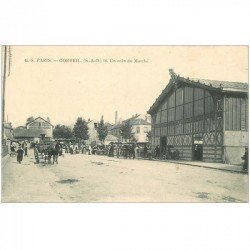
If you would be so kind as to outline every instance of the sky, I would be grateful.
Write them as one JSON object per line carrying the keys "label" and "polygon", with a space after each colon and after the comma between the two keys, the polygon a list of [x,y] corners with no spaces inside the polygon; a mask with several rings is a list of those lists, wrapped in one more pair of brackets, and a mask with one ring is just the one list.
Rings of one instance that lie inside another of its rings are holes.
{"label": "sky", "polygon": [[[5,94],[5,119],[12,123],[14,127],[24,125],[28,116],[50,118],[52,125],[60,124],[73,125],[79,116],[89,119],[99,120],[103,114],[105,121],[114,123],[115,117],[115,111],[118,111],[118,118],[126,119],[137,113],[144,115],[167,84],[170,78],[169,73],[170,68],[174,69],[175,73],[185,77],[240,82],[248,82],[248,46],[243,46],[11,46],[11,64],[7,71]],[[64,62],[73,58],[78,62]],[[91,63],[91,59],[96,60]]]}

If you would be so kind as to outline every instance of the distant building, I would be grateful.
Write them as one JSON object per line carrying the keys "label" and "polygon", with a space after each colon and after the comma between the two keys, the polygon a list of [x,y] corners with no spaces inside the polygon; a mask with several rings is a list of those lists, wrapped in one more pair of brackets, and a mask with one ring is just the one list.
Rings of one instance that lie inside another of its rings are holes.
{"label": "distant building", "polygon": [[111,134],[108,134],[104,141],[105,146],[106,145],[110,145],[108,144],[113,143],[119,142],[119,141],[118,137],[115,136]]}
{"label": "distant building", "polygon": [[[121,126],[127,122],[132,126],[132,133],[137,142],[148,142],[147,134],[151,129],[151,117],[148,115],[136,114],[130,118],[116,124],[110,129],[110,133],[115,136],[119,139],[119,141],[123,142],[127,141],[120,135]],[[117,113],[116,116],[117,118]]]}
{"label": "distant building", "polygon": [[13,128],[11,123],[9,122],[4,122],[3,125],[3,139],[5,140],[9,140],[13,139]]}
{"label": "distant building", "polygon": [[91,120],[89,119],[87,123],[88,128],[88,132],[89,138],[86,142],[89,144],[96,144],[100,142],[98,136],[97,127],[98,129],[98,122],[95,120]]}
{"label": "distant building", "polygon": [[18,127],[15,129],[14,130],[14,138],[20,140],[38,141],[42,138],[47,139],[49,140],[53,138],[53,127],[54,127],[49,121],[44,119],[40,117],[37,118],[27,124],[26,127],[22,126]]}
{"label": "distant building", "polygon": [[160,145],[162,155],[169,147],[171,147],[179,150],[181,159],[186,160],[197,160],[211,162],[223,162],[233,164],[238,164],[242,162],[241,158],[244,153],[246,145],[248,147],[248,84],[244,83],[196,79],[191,79],[178,76],[170,69],[171,80],[150,108],[148,112],[152,118],[152,146]]}
{"label": "distant building", "polygon": [[[89,139],[85,142],[92,145],[99,144],[102,142],[99,139],[98,133],[97,131],[99,123],[99,122],[95,120],[91,120],[89,119],[87,123],[89,130],[88,129]],[[107,126],[108,134],[105,140],[104,139],[104,144],[108,145],[111,142],[117,142],[118,140],[118,138],[112,135],[111,135],[110,131],[113,125],[109,123],[105,123],[106,128]]]}

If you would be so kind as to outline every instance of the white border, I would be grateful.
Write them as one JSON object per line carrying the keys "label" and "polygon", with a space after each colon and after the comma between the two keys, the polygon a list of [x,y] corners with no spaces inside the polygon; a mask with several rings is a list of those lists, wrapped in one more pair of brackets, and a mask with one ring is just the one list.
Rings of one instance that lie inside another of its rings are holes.
{"label": "white border", "polygon": [[[249,204],[0,204],[0,248],[5,250],[58,249],[62,250],[103,249],[206,249],[250,249],[249,236]],[[134,0],[120,1],[116,0],[68,1],[26,1],[9,0],[1,3],[0,28],[0,43],[26,45],[30,44],[45,45],[104,45],[151,45],[249,45],[249,0],[212,0],[198,1],[173,0],[163,1]]]}

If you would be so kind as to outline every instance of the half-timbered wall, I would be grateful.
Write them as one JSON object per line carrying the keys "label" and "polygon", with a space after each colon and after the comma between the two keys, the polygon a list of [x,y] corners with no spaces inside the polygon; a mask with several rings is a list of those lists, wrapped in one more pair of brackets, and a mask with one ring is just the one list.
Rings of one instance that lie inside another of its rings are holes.
{"label": "half-timbered wall", "polygon": [[223,129],[223,99],[221,95],[215,92],[201,88],[189,86],[181,86],[168,94],[164,101],[159,105],[157,111],[152,116],[152,146],[160,145],[160,138],[166,138],[166,144],[172,146],[180,151],[180,157],[183,159],[192,160],[192,151],[193,141],[197,138],[203,141],[203,161],[222,161]]}

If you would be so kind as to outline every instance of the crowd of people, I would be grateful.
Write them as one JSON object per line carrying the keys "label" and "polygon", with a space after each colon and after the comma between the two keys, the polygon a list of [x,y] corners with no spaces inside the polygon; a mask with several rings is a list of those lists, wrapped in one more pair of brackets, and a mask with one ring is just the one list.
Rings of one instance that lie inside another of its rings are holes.
{"label": "crowd of people", "polygon": [[[58,157],[63,156],[68,153],[72,155],[76,154],[97,155],[105,155],[109,157],[113,157],[129,159],[137,159],[139,158],[150,159],[154,158],[159,159],[172,159],[179,160],[179,151],[170,146],[166,147],[161,150],[159,144],[153,149],[150,144],[126,143],[110,143],[109,145],[99,144],[93,145],[93,146],[82,143],[62,142],[58,141],[50,142],[46,144],[42,144],[26,141],[13,141],[9,143],[8,149],[10,156],[16,156],[19,164],[23,161],[23,157],[28,156],[28,148],[34,149],[34,153],[35,157],[37,163],[39,163],[39,154],[50,164],[58,163]],[[243,170],[248,172],[248,148],[246,147],[245,153],[242,158],[244,161],[243,166]]]}
{"label": "crowd of people", "polygon": [[154,148],[153,148],[147,143],[142,144],[136,143],[111,143],[108,145],[101,144],[91,145],[73,143],[70,143],[66,144],[62,144],[65,149],[65,153],[75,154],[98,155],[105,155],[109,157],[113,157],[129,159],[144,158],[150,159],[155,158],[159,158],[161,157],[159,145]]}
{"label": "crowd of people", "polygon": [[22,163],[23,157],[28,155],[28,148],[33,148],[35,157],[37,163],[39,163],[39,154],[50,164],[58,163],[58,157],[66,154],[70,154],[72,155],[76,154],[97,155],[105,155],[109,157],[113,157],[129,159],[134,159],[143,158],[147,159],[158,158],[167,158],[165,154],[161,155],[160,146],[158,145],[153,149],[149,144],[127,143],[111,143],[108,145],[101,144],[89,145],[83,143],[63,142],[58,141],[50,142],[44,144],[24,141],[22,142],[12,142],[10,146],[10,155],[16,155],[18,163]]}
{"label": "crowd of people", "polygon": [[17,157],[17,161],[20,165],[23,160],[23,157],[26,156],[28,156],[28,148],[30,145],[31,144],[27,141],[23,141],[17,142],[13,141],[9,143],[8,148],[8,152],[10,156],[15,156]]}

